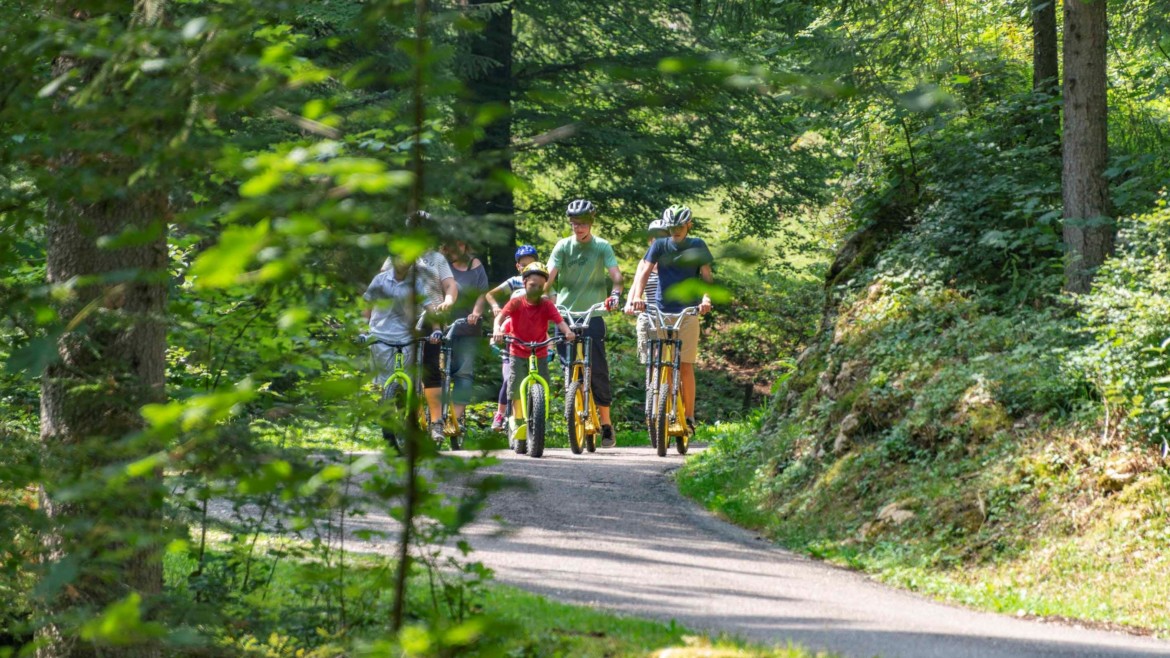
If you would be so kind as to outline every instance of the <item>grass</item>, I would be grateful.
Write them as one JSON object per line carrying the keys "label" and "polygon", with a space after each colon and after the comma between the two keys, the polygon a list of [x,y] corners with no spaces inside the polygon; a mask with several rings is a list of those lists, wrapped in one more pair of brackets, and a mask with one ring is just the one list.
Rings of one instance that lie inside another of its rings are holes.
{"label": "grass", "polygon": [[[1075,429],[1030,426],[1015,433],[1000,433],[981,446],[956,445],[936,459],[904,463],[889,460],[880,442],[863,443],[844,456],[790,460],[792,442],[799,440],[803,429],[788,423],[769,436],[760,436],[756,422],[712,428],[709,449],[688,460],[678,476],[681,491],[738,524],[762,531],[782,545],[837,564],[865,571],[888,583],[975,608],[1020,616],[1068,618],[1109,626],[1120,625],[1170,637],[1170,582],[1163,576],[1170,567],[1170,474],[1138,452],[1079,438]],[[1126,460],[1147,464],[1121,491],[1101,487],[1099,476],[1104,470]],[[898,509],[909,513],[902,522],[877,520],[882,510]]]}
{"label": "grass", "polygon": [[[371,424],[363,424],[356,428],[335,426],[321,421],[301,420],[295,424],[274,422],[261,419],[253,422],[253,430],[261,443],[294,451],[336,454],[347,452],[379,450],[385,446],[378,429]],[[468,430],[463,449],[471,451],[507,449],[506,434],[490,431],[491,421],[497,405],[492,402],[481,402],[467,406]],[[555,385],[553,403],[549,410],[548,426],[546,430],[546,447],[567,449],[569,445],[563,415],[563,400],[557,397]],[[637,424],[628,423],[617,426],[616,435],[618,446],[632,446],[649,445],[645,431]]]}
{"label": "grass", "polygon": [[[722,658],[805,658],[814,655],[796,647],[763,647],[729,637],[710,638],[676,624],[617,616],[595,609],[558,603],[514,588],[494,585],[474,586],[454,594],[459,587],[433,587],[424,572],[412,578],[406,629],[396,637],[388,632],[392,570],[392,561],[372,555],[348,554],[344,580],[338,577],[337,565],[307,553],[299,559],[261,557],[253,565],[254,572],[271,575],[245,592],[233,591],[220,606],[221,623],[205,625],[199,631],[217,645],[236,654],[272,657],[394,654],[409,656],[448,655],[525,657],[566,656],[581,657],[654,656]],[[168,590],[191,604],[197,592],[229,586],[238,574],[237,553],[228,542],[213,545],[203,572],[197,573],[195,560],[188,553],[172,552],[164,563]],[[342,598],[348,598],[348,617],[343,611]]]}

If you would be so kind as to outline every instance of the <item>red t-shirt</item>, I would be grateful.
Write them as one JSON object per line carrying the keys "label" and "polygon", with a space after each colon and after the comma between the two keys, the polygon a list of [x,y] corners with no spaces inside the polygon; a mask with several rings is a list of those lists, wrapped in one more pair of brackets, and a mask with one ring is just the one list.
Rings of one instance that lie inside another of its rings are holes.
{"label": "red t-shirt", "polygon": [[[534,304],[522,296],[511,299],[501,310],[502,316],[511,318],[513,327],[510,334],[523,341],[530,342],[538,342],[548,339],[548,323],[560,324],[563,319],[553,302],[545,298]],[[529,356],[529,349],[514,342],[511,345],[511,352],[514,356],[525,357]],[[548,351],[547,346],[537,350],[537,357],[545,357]]]}

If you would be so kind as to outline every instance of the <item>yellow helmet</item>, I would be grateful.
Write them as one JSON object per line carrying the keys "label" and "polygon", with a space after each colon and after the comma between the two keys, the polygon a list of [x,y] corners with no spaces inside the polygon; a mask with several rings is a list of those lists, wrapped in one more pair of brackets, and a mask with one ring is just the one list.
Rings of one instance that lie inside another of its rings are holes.
{"label": "yellow helmet", "polygon": [[542,276],[547,280],[549,276],[548,272],[543,263],[535,261],[525,266],[521,273],[522,279],[527,279],[528,276],[533,275],[538,275]]}

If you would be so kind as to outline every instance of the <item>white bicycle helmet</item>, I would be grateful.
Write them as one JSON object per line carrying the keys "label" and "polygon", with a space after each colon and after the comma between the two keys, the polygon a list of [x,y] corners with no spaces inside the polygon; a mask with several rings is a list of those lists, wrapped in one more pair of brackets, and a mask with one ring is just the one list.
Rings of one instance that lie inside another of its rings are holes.
{"label": "white bicycle helmet", "polygon": [[647,233],[650,235],[665,235],[669,233],[670,225],[662,219],[656,219],[650,223],[647,229]]}
{"label": "white bicycle helmet", "polygon": [[688,223],[692,220],[692,212],[687,206],[679,205],[672,205],[664,211],[661,220],[665,224],[667,228],[671,228],[684,225]]}
{"label": "white bicycle helmet", "polygon": [[569,203],[567,209],[567,216],[571,218],[595,212],[595,207],[590,201],[583,199],[578,199]]}

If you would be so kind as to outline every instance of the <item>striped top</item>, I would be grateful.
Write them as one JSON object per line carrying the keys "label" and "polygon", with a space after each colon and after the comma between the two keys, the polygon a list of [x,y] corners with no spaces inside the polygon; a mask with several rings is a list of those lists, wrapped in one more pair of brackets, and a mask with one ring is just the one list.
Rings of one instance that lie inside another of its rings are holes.
{"label": "striped top", "polygon": [[657,299],[659,284],[659,278],[656,270],[651,272],[644,289],[642,300],[651,305],[658,305]]}

